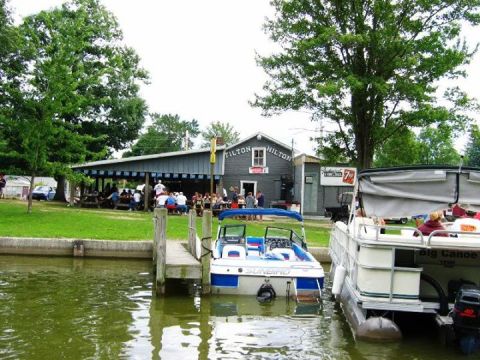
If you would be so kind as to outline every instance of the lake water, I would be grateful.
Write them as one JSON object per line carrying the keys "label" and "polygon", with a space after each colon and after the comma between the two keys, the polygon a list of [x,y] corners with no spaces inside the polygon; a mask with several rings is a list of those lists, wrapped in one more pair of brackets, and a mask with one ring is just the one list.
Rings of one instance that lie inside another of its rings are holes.
{"label": "lake water", "polygon": [[[465,359],[456,349],[443,347],[436,342],[434,332],[420,326],[416,331],[408,333],[401,342],[376,344],[354,341],[339,307],[329,300],[328,293],[321,305],[299,304],[280,298],[269,304],[258,304],[256,300],[249,297],[199,297],[192,295],[171,295],[161,299],[152,295],[152,278],[150,262],[141,261],[0,256],[0,359],[231,359],[441,359]],[[480,358],[475,355],[468,359]]]}

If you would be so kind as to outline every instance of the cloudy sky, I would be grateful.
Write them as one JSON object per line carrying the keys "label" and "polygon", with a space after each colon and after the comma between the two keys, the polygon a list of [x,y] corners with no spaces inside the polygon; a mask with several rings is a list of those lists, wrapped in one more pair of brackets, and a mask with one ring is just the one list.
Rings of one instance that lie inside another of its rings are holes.
{"label": "cloudy sky", "polygon": [[[263,32],[262,25],[266,17],[273,13],[268,0],[176,0],[172,1],[160,0],[102,0],[103,4],[116,16],[123,31],[125,42],[136,50],[142,60],[142,66],[150,72],[151,82],[142,88],[142,94],[149,106],[151,112],[177,114],[184,120],[197,119],[203,129],[212,121],[229,122],[239,131],[242,137],[261,131],[289,145],[294,141],[295,148],[302,152],[313,153],[314,145],[309,138],[318,134],[319,124],[310,120],[310,114],[299,112],[290,112],[280,116],[262,117],[259,109],[253,108],[248,104],[261,89],[267,77],[255,61],[255,52],[266,56],[274,51],[275,46]],[[19,21],[21,17],[62,4],[63,0],[9,0]],[[467,68],[468,78],[460,83],[471,96],[480,98],[479,76],[480,58],[478,53],[473,63]],[[477,40],[473,29],[466,29],[465,35],[472,44]]]}

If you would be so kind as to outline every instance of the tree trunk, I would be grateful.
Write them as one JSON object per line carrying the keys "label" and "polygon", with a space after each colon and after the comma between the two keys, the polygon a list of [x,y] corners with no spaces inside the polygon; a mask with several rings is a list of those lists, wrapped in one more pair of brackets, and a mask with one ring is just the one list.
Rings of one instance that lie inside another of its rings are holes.
{"label": "tree trunk", "polygon": [[63,175],[58,175],[54,177],[57,182],[57,186],[55,195],[53,200],[57,201],[66,202],[65,191],[65,176]]}
{"label": "tree trunk", "polygon": [[28,197],[27,213],[31,213],[32,207],[32,193],[34,188],[35,174],[34,172],[31,176],[30,185],[30,187]]}

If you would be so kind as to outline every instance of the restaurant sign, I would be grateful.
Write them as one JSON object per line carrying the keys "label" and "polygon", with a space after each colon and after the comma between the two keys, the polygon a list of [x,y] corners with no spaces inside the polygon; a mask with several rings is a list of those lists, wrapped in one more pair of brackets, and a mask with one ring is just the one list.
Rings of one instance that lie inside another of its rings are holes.
{"label": "restaurant sign", "polygon": [[356,168],[336,167],[321,167],[321,185],[326,186],[354,186],[356,179]]}
{"label": "restaurant sign", "polygon": [[268,167],[255,166],[253,167],[249,167],[249,173],[252,174],[268,174]]}

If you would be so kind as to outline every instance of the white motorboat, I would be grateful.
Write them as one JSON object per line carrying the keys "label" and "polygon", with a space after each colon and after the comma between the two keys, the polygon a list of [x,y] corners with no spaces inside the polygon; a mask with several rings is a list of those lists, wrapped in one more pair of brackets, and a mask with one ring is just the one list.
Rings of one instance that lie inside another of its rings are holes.
{"label": "white motorboat", "polygon": [[479,345],[480,307],[479,271],[480,267],[480,219],[462,218],[446,224],[444,230],[437,230],[426,236],[414,227],[377,225],[373,218],[405,217],[445,210],[457,202],[475,211],[480,210],[480,170],[469,168],[431,167],[409,167],[360,171],[354,197],[360,202],[363,217],[357,216],[354,204],[348,223],[336,222],[331,234],[329,250],[332,261],[333,284],[332,293],[341,304],[354,333],[358,338],[375,339],[401,339],[401,331],[395,322],[396,316],[406,313],[431,315],[447,338],[455,338],[466,352]]}
{"label": "white motorboat", "polygon": [[324,281],[324,271],[319,262],[308,252],[306,242],[302,216],[298,212],[288,211],[280,209],[240,209],[236,210],[226,210],[220,213],[218,218],[220,222],[227,218],[247,218],[251,216],[264,216],[287,217],[300,221],[302,234],[298,234],[292,229],[275,226],[266,226],[264,237],[248,235],[246,223],[219,224],[217,238],[213,247],[213,258],[211,262],[211,285],[213,294],[246,295],[254,295],[261,301],[269,300],[277,296],[290,297],[300,301],[316,301],[320,299]]}

